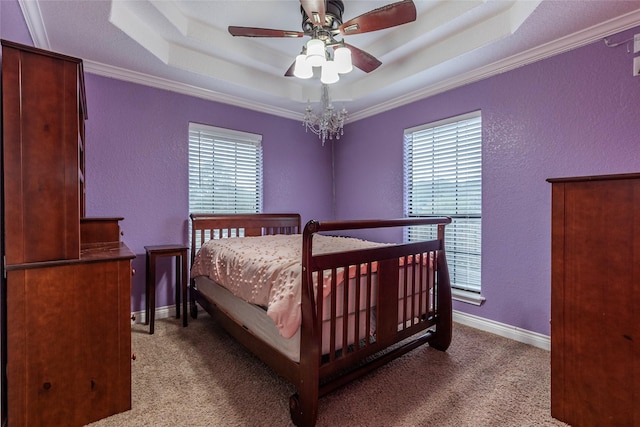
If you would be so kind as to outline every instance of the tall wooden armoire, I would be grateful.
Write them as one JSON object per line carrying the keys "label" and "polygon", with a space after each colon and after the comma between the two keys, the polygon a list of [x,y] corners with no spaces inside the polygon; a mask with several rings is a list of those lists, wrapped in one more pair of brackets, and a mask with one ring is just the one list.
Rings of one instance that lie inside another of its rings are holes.
{"label": "tall wooden armoire", "polygon": [[617,175],[551,179],[552,187],[551,367],[551,416],[575,426],[640,426],[640,173]]}
{"label": "tall wooden armoire", "polygon": [[3,338],[8,426],[79,426],[131,408],[131,331],[130,316],[131,260],[136,256],[121,242],[119,222],[123,218],[85,218],[85,166],[84,162],[86,105],[82,61],[78,59],[2,40],[2,144],[4,263],[3,311],[6,315]]}

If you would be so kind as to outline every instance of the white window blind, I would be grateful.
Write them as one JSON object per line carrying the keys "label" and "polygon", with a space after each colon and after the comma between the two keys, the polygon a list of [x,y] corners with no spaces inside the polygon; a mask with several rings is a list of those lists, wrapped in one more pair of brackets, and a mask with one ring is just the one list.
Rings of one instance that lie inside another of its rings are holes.
{"label": "white window blind", "polygon": [[[477,293],[481,292],[481,217],[482,161],[481,150],[482,146],[481,115],[479,111],[415,128],[405,130],[404,158],[405,176],[405,214],[410,217],[448,216],[452,218],[452,223],[446,227],[445,242],[452,286],[455,289]],[[435,238],[435,231],[422,227],[408,227],[405,240],[410,241],[425,238]]]}
{"label": "white window blind", "polygon": [[191,213],[257,213],[262,211],[262,136],[243,132],[190,123],[189,128],[189,209]]}

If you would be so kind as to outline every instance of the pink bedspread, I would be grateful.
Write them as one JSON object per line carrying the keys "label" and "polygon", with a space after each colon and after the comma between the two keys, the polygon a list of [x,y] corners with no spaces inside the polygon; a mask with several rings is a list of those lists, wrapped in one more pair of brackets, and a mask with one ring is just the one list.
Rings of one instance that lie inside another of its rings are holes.
{"label": "pink bedspread", "polygon": [[[275,322],[281,335],[288,339],[293,336],[301,324],[301,294],[302,270],[301,266],[302,236],[298,234],[209,240],[196,255],[191,271],[191,277],[206,276],[224,286],[237,296],[251,303],[267,307],[267,314]],[[314,254],[353,250],[384,245],[386,244],[372,242],[351,238],[325,236],[316,234],[313,241]],[[330,292],[330,274],[323,276],[323,298]],[[344,279],[337,277],[338,283]]]}

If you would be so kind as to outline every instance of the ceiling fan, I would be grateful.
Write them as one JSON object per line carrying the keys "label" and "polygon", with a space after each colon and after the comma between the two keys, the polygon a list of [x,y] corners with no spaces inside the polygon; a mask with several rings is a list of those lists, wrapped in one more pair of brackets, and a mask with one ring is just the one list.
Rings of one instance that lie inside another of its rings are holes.
{"label": "ceiling fan", "polygon": [[[336,61],[344,55],[350,56],[348,67],[339,72],[349,72],[351,64],[367,73],[376,69],[382,64],[379,60],[370,54],[341,40],[335,39],[340,35],[344,36],[365,33],[393,27],[414,21],[416,17],[416,9],[412,0],[405,0],[390,4],[370,11],[343,23],[344,2],[339,0],[300,0],[302,19],[302,31],[292,31],[250,27],[229,26],[228,30],[231,35],[243,37],[273,37],[280,38],[310,36],[311,40],[303,47],[303,51],[285,73],[285,76],[297,76],[302,78],[311,77],[311,68],[309,64],[304,77],[300,73],[299,63],[304,59],[311,63],[312,50],[321,46],[321,53],[315,52],[315,58],[322,55],[321,61],[335,57]],[[312,66],[321,66],[320,62],[315,62]],[[325,61],[329,63],[334,61]],[[312,47],[315,42],[316,46]]]}

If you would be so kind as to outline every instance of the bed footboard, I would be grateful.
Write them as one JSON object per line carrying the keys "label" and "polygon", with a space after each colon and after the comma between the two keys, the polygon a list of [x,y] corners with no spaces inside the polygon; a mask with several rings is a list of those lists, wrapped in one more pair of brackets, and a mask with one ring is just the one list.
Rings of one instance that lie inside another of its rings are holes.
{"label": "bed footboard", "polygon": [[[451,222],[450,218],[331,222],[308,222],[303,233],[303,275],[301,344],[300,377],[297,393],[290,398],[291,417],[297,426],[311,426],[316,423],[318,398],[421,345],[428,344],[443,352],[449,347],[452,336],[452,313],[450,284],[444,244],[445,225]],[[317,255],[313,255],[313,234],[346,230],[408,226],[426,226],[437,227],[437,238],[433,240],[354,251]],[[350,300],[363,301],[368,333],[358,336],[360,318],[356,316],[348,322],[337,322],[335,308]],[[331,304],[329,353],[322,354],[323,343],[321,329],[323,304]],[[364,285],[355,287],[355,295],[348,295],[351,291],[348,286],[339,287],[336,277],[341,270],[345,274],[352,271]],[[327,302],[318,296],[317,288],[327,272],[331,278],[331,299]],[[346,337],[354,335],[354,339],[348,341]]]}

